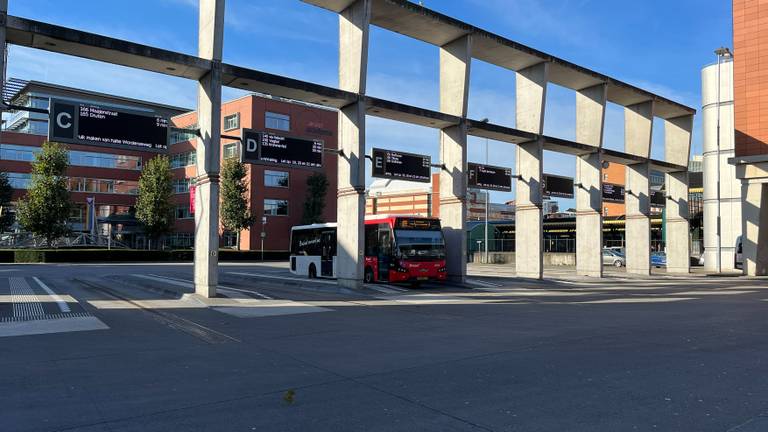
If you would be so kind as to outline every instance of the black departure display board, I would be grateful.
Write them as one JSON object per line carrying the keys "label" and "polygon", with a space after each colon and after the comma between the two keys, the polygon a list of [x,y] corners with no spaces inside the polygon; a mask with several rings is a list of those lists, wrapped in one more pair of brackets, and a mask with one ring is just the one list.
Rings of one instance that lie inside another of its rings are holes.
{"label": "black departure display board", "polygon": [[562,176],[548,174],[544,174],[542,184],[543,192],[543,196],[565,198],[574,198],[574,182],[573,178]]}
{"label": "black departure display board", "polygon": [[650,205],[654,207],[665,207],[666,205],[666,200],[665,193],[662,191],[652,191],[651,194],[650,201]]}
{"label": "black departure display board", "polygon": [[379,149],[373,148],[372,153],[373,164],[372,177],[387,178],[427,183],[431,182],[431,160],[430,156],[396,151]]}
{"label": "black departure display board", "polygon": [[624,186],[615,184],[607,183],[603,183],[603,201],[610,202],[623,203],[625,200],[625,190]]}
{"label": "black departure display board", "polygon": [[322,140],[291,137],[268,132],[262,132],[246,129],[242,130],[242,145],[241,160],[246,163],[276,165],[300,168],[321,168],[323,162],[324,144]]}
{"label": "black departure display board", "polygon": [[473,188],[489,190],[503,191],[510,192],[512,189],[512,170],[509,168],[486,165],[468,162],[468,186]]}
{"label": "black departure display board", "polygon": [[168,143],[169,125],[168,119],[144,112],[114,108],[85,103],[81,103],[52,99],[50,107],[48,140],[52,141],[78,144],[103,146],[163,152],[167,150]]}

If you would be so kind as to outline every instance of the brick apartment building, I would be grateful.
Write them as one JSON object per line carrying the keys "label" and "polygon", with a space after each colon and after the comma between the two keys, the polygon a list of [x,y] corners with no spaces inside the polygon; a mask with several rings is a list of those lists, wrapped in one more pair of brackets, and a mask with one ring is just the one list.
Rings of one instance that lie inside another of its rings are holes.
{"label": "brick apartment building", "polygon": [[[89,145],[64,144],[69,151],[70,164],[68,173],[71,195],[75,208],[70,218],[70,226],[75,231],[86,231],[89,225],[86,198],[94,198],[99,231],[106,234],[111,224],[115,239],[133,247],[145,247],[146,239],[132,214],[136,199],[141,169],[157,152]],[[261,231],[266,232],[264,250],[287,251],[290,227],[300,222],[306,193],[306,179],[313,171],[303,169],[247,165],[251,210],[256,217],[255,225],[241,235],[241,249],[260,249]],[[299,103],[254,95],[250,95],[222,104],[222,134],[239,137],[242,128],[265,130],[297,137],[323,140],[326,148],[337,148],[337,119],[335,111]],[[92,103],[107,107],[129,109],[170,118],[174,127],[195,128],[195,113],[187,109],[39,82],[10,80],[5,98],[15,105],[47,109],[51,98]],[[7,115],[0,137],[0,171],[7,172],[14,189],[14,201],[23,196],[30,182],[31,162],[47,137],[48,115],[18,110]],[[174,176],[173,187],[176,216],[174,231],[166,240],[169,247],[191,247],[194,243],[194,218],[190,212],[189,195],[190,179],[196,177],[195,135],[183,132],[172,132],[170,136],[168,153]],[[323,218],[331,221],[336,219],[336,170],[335,155],[326,154],[323,171],[330,181]],[[238,141],[222,140],[221,158],[239,157]],[[222,232],[222,245],[233,245],[235,234]],[[267,225],[262,225],[262,216],[266,217]]]}

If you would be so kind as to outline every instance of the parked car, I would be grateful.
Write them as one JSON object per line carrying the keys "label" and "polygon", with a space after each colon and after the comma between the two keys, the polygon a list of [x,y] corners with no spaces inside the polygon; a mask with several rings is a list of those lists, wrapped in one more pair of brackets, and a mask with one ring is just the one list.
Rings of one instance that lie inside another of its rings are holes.
{"label": "parked car", "polygon": [[616,267],[622,267],[626,265],[626,261],[624,256],[619,253],[614,251],[610,249],[603,249],[602,257],[603,261],[603,265],[610,265]]}
{"label": "parked car", "polygon": [[651,254],[651,265],[655,267],[666,267],[667,263],[666,254],[663,252],[656,252]]}

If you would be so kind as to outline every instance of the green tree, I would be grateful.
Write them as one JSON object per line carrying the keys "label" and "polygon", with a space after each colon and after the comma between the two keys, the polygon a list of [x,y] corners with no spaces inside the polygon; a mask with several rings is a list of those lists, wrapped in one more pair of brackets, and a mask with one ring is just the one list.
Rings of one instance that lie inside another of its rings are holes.
{"label": "green tree", "polygon": [[138,187],[138,195],[136,203],[136,218],[143,224],[145,232],[151,240],[156,240],[160,237],[171,232],[174,221],[174,207],[171,201],[172,191],[172,174],[168,157],[161,155],[153,158],[146,164],[141,174]]}
{"label": "green tree", "polygon": [[237,236],[237,249],[240,250],[240,234],[242,230],[249,229],[253,222],[253,218],[250,212],[247,198],[248,186],[245,179],[246,175],[246,169],[243,163],[235,159],[231,158],[225,160],[221,172],[221,223],[226,230],[236,232]]}
{"label": "green tree", "polygon": [[0,232],[5,232],[9,228],[13,221],[12,215],[8,212],[8,208],[11,202],[13,192],[13,188],[10,183],[7,173],[3,172],[0,172]]}
{"label": "green tree", "polygon": [[19,201],[17,212],[18,220],[22,227],[38,236],[44,237],[48,246],[52,246],[55,239],[70,232],[67,223],[72,207],[65,174],[68,166],[68,155],[66,149],[58,143],[45,142],[32,163],[32,174],[31,183],[26,196]]}
{"label": "green tree", "polygon": [[325,174],[321,173],[315,173],[307,178],[307,195],[304,204],[304,210],[302,218],[302,224],[310,224],[323,222],[322,214],[325,207],[325,199],[329,183]]}

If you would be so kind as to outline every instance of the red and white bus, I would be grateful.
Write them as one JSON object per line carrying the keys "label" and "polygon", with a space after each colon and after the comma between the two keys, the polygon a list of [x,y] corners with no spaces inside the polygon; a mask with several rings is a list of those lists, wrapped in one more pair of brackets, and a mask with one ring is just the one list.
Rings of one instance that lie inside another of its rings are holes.
{"label": "red and white bus", "polygon": [[[364,279],[367,283],[379,281],[417,283],[430,280],[441,281],[446,280],[445,255],[445,244],[439,219],[419,216],[406,216],[372,215],[366,217],[364,231],[365,242]],[[291,227],[291,244],[290,267],[292,273],[309,277],[336,277],[336,223],[326,223]]]}

